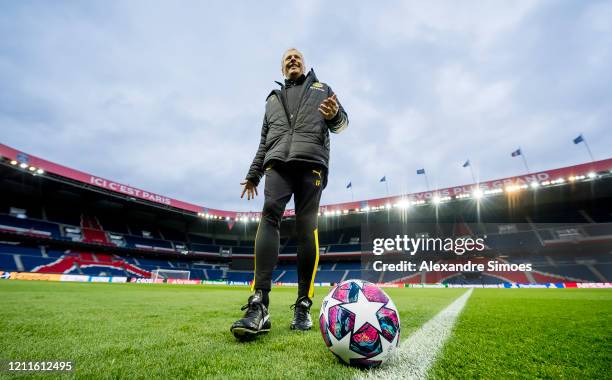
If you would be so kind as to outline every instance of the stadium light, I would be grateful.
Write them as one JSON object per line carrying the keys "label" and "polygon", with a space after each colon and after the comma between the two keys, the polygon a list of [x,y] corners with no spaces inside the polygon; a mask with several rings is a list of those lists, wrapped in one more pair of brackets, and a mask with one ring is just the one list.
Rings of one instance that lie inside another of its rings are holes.
{"label": "stadium light", "polygon": [[31,166],[27,169],[32,172],[36,171],[36,167],[32,166]]}
{"label": "stadium light", "polygon": [[435,205],[439,205],[441,201],[441,198],[438,196],[434,196],[436,197],[433,197],[432,201]]}
{"label": "stadium light", "polygon": [[44,174],[44,170],[39,168],[36,172],[36,173],[40,175]]}
{"label": "stadium light", "polygon": [[516,192],[520,190],[521,188],[520,186],[514,185],[510,185],[505,188],[506,192],[512,193],[510,192]]}
{"label": "stadium light", "polygon": [[18,166],[20,166],[20,168],[25,169],[29,166],[25,163],[22,163]]}
{"label": "stadium light", "polygon": [[597,176],[595,172],[590,172],[586,175],[591,179],[597,178],[595,177]]}
{"label": "stadium light", "polygon": [[533,189],[537,189],[540,185],[537,181],[534,181],[530,183],[531,188]]}
{"label": "stadium light", "polygon": [[18,162],[15,160],[11,160],[10,163],[12,165],[17,165]]}
{"label": "stadium light", "polygon": [[405,209],[409,208],[410,204],[411,203],[407,200],[403,200],[397,203],[397,207],[402,208],[400,209]]}
{"label": "stadium light", "polygon": [[551,181],[550,180],[550,184],[558,184],[565,183],[565,179],[563,178],[558,178],[558,179]]}
{"label": "stadium light", "polygon": [[484,195],[482,190],[480,189],[476,189],[475,191],[474,189],[473,195],[475,199],[481,199],[483,196]]}

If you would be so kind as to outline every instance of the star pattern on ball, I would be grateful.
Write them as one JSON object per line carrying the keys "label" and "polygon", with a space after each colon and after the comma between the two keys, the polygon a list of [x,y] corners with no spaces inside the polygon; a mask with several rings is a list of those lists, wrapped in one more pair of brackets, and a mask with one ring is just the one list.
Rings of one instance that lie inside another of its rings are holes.
{"label": "star pattern on ball", "polygon": [[366,297],[361,290],[359,290],[358,297],[356,302],[341,304],[341,307],[353,312],[355,316],[354,332],[361,328],[364,324],[369,323],[378,330],[381,331],[382,329],[376,313],[380,309],[385,305],[385,303],[373,302],[368,301]]}
{"label": "star pattern on ball", "polygon": [[352,334],[348,334],[344,337],[338,341],[331,333],[330,335],[330,339],[332,343],[332,352],[336,351],[337,352],[342,352],[343,354],[342,359],[348,363],[352,359],[362,359],[366,358],[366,357],[350,349],[350,345],[351,339]]}

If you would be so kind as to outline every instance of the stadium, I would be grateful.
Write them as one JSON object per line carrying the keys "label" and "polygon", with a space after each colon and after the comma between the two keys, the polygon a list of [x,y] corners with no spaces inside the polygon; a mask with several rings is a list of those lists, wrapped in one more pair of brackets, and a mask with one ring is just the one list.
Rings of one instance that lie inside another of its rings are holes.
{"label": "stadium", "polygon": [[[319,334],[292,336],[281,329],[245,347],[237,344],[226,330],[252,279],[254,241],[260,214],[217,209],[184,202],[73,169],[0,144],[2,193],[0,216],[0,271],[3,305],[2,351],[5,356],[33,360],[48,358],[75,360],[78,377],[189,377],[243,377],[253,364],[238,358],[268,355],[277,358],[271,377],[314,376],[328,379],[377,375],[339,364],[325,349]],[[578,165],[431,191],[321,206],[319,216],[320,259],[315,281],[317,287],[315,308],[330,286],[357,277],[386,287],[400,309],[404,339],[413,340],[434,316],[469,288],[474,291],[451,339],[425,368],[420,361],[412,366],[432,377],[563,377],[596,378],[609,371],[611,291],[592,288],[612,287],[612,158]],[[279,325],[288,323],[290,301],[297,278],[294,210],[286,210],[282,226],[279,262],[273,273],[275,308],[271,310]],[[382,255],[373,254],[374,239],[399,236],[427,239],[484,239],[483,250],[460,254],[440,248],[409,255],[393,248]],[[399,263],[408,259],[416,264],[416,270],[379,271],[374,262]],[[516,353],[529,356],[529,363],[521,362]],[[460,270],[468,262],[472,270]]]}

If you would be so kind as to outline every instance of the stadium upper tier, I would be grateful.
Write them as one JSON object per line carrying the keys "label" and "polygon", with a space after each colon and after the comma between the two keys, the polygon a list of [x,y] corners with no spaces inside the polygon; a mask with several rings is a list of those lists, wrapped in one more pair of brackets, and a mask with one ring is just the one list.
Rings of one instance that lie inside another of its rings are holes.
{"label": "stadium upper tier", "polygon": [[[154,272],[162,270],[171,273],[181,273],[188,272],[191,279],[223,281],[249,283],[253,277],[252,270],[235,269],[228,265],[203,261],[190,261],[139,256],[123,256],[114,254],[65,250],[61,251],[37,247],[30,247],[19,245],[8,245],[0,243],[0,271],[9,271],[70,274],[98,276],[123,276],[135,278],[150,278]],[[531,283],[554,282],[609,282],[612,278],[612,263],[607,256],[578,257],[566,256],[557,257],[551,256],[533,257],[529,259],[533,270],[528,272],[520,271],[486,270],[482,272],[463,272],[459,271],[433,272],[420,271],[411,273],[399,272],[377,272],[357,261],[320,263],[316,275],[316,282],[337,283],[350,278],[361,278],[378,283],[389,282],[414,283],[451,283],[494,284],[506,282]],[[295,265],[280,264],[273,270],[273,279],[275,283],[294,283],[298,281]],[[465,258],[435,260],[437,264],[461,264],[467,262]],[[520,264],[526,260],[513,259],[498,259],[501,264]],[[469,259],[477,263],[487,263],[487,258]]]}
{"label": "stadium upper tier", "polygon": [[[591,181],[604,177],[612,177],[612,158],[604,160],[517,176],[440,189],[424,192],[335,204],[324,205],[320,207],[320,215],[333,216],[348,214],[374,212],[397,208],[401,209],[428,204],[436,205],[457,200],[474,199],[478,200],[492,196],[532,191],[542,188],[562,186],[571,183]],[[0,143],[1,164],[38,176],[42,176],[51,180],[62,181],[78,187],[112,194],[130,200],[188,213],[207,219],[225,220],[229,222],[242,221],[259,221],[260,212],[244,212],[213,209],[181,201],[76,170],[25,153]],[[294,209],[285,210],[285,217],[294,217]]]}

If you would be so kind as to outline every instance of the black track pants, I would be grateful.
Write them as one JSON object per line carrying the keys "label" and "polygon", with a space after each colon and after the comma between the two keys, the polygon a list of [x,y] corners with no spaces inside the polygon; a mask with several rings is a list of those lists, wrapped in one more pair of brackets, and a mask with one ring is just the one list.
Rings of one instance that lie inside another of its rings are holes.
{"label": "black track pants", "polygon": [[252,289],[270,290],[272,281],[272,273],[278,259],[280,238],[279,233],[281,219],[286,205],[293,194],[295,197],[296,229],[298,248],[297,247],[298,297],[307,296],[312,299],[314,292],[313,284],[319,259],[318,226],[317,222],[319,205],[322,191],[326,183],[326,172],[320,165],[297,163],[275,163],[265,168],[265,201],[261,219],[257,232],[255,243],[255,276]]}

